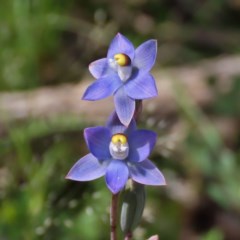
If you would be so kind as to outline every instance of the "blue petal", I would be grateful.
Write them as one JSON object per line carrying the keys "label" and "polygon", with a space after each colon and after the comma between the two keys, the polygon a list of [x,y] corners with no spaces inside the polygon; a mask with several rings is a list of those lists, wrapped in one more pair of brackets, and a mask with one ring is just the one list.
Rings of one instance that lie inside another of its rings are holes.
{"label": "blue petal", "polygon": [[110,115],[110,116],[106,124],[106,125],[110,130],[112,134],[120,133],[124,133],[126,131],[127,127],[122,124],[119,119],[115,111]]}
{"label": "blue petal", "polygon": [[150,160],[147,159],[142,162],[137,164],[135,164],[129,167],[130,175],[131,178],[135,181],[142,184],[147,185],[166,185],[166,183],[165,179],[163,175],[158,169]]}
{"label": "blue petal", "polygon": [[116,74],[110,74],[97,80],[92,84],[88,87],[83,96],[83,99],[86,100],[92,101],[102,99],[107,97],[113,94],[122,84],[121,80],[119,78]]}
{"label": "blue petal", "polygon": [[109,71],[109,67],[108,63],[107,58],[103,58],[98,60],[97,60],[93,62],[89,65],[89,69],[90,73],[94,76],[92,77],[99,78],[103,76]]}
{"label": "blue petal", "polygon": [[150,71],[154,64],[156,59],[157,53],[157,41],[155,40],[149,40],[140,45],[135,51],[135,57],[132,65],[143,71]]}
{"label": "blue petal", "polygon": [[109,150],[109,146],[111,139],[112,134],[111,133],[108,128],[104,127],[90,127],[92,128],[87,128],[84,130],[84,134],[85,140],[91,153],[96,157],[101,160],[105,160],[111,158],[111,156]]}
{"label": "blue petal", "polygon": [[133,116],[135,109],[135,101],[126,95],[126,94],[123,87],[122,87],[118,89],[118,90],[114,95],[114,99],[116,111],[120,121],[123,125],[128,126]]}
{"label": "blue petal", "polygon": [[129,175],[129,171],[127,166],[125,162],[121,160],[112,160],[107,169],[106,176],[106,183],[108,187],[113,194],[115,194],[122,190],[126,183],[128,179]]}
{"label": "blue petal", "polygon": [[131,132],[136,130],[137,128],[136,122],[134,118],[133,117],[125,132],[127,136],[128,135],[131,133]]}
{"label": "blue petal", "polygon": [[154,97],[158,95],[156,86],[155,81],[151,74],[147,73],[144,73],[140,71],[139,72],[135,72],[132,78],[129,81],[128,80],[124,86],[126,92],[128,96],[134,99],[144,99]]}
{"label": "blue petal", "polygon": [[136,130],[136,123],[134,119],[132,119],[128,127],[127,127],[121,123],[115,111],[110,115],[110,116],[106,124],[106,125],[110,130],[112,134],[120,133],[124,133],[127,134],[132,131]]}
{"label": "blue petal", "polygon": [[152,150],[155,145],[157,138],[157,136],[155,132],[148,130],[137,130],[132,132],[128,135],[129,153],[128,158],[130,162],[139,162],[145,160],[150,154]]}
{"label": "blue petal", "polygon": [[104,175],[105,175],[108,163],[107,161],[103,162],[101,162],[91,154],[88,154],[82,158],[78,161],[76,162],[67,175],[66,178],[71,180],[80,181],[88,181],[96,179],[101,177]]}
{"label": "blue petal", "polygon": [[115,54],[122,53],[123,53],[129,56],[132,61],[134,57],[134,47],[132,43],[125,37],[122,34],[118,33],[114,38],[112,41],[108,50],[107,58],[110,59],[112,59],[113,58]]}

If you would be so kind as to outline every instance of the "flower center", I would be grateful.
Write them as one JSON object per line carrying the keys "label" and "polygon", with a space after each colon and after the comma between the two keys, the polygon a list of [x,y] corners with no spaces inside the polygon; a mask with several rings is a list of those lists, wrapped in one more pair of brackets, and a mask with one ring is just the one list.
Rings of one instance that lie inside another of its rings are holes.
{"label": "flower center", "polygon": [[118,65],[124,67],[122,66],[127,66],[131,65],[131,60],[128,55],[127,55],[123,53],[117,53],[119,54],[115,54],[114,57],[115,60]]}
{"label": "flower center", "polygon": [[110,143],[109,148],[111,154],[114,159],[119,159],[121,160],[125,159],[128,155],[129,151],[129,147],[128,143],[127,138],[124,134],[118,133],[113,135]]}
{"label": "flower center", "polygon": [[109,59],[109,64],[111,68],[115,70],[118,74],[119,78],[124,82],[130,78],[132,71],[132,67],[131,60],[129,56],[123,53],[119,53],[114,55],[113,59]]}

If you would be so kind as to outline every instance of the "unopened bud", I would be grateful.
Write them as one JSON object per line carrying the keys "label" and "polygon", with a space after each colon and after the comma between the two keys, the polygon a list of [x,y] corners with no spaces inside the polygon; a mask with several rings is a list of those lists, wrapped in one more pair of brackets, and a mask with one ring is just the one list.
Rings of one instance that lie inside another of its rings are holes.
{"label": "unopened bud", "polygon": [[145,204],[145,194],[144,185],[136,183],[131,180],[129,181],[131,181],[123,192],[122,203],[120,219],[120,223],[122,231],[125,233],[131,232],[138,224],[141,219]]}

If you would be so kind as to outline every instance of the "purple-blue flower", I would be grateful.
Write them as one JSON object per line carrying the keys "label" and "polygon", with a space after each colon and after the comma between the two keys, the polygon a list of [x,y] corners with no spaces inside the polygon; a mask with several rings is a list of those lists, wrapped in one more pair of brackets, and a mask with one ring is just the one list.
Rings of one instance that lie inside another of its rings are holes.
{"label": "purple-blue flower", "polygon": [[121,122],[127,126],[130,122],[133,116],[135,108],[135,100],[147,99],[157,95],[157,90],[153,76],[149,72],[155,63],[157,51],[157,44],[156,40],[149,40],[141,44],[135,51],[133,44],[125,37],[119,33],[118,33],[112,41],[108,50],[107,57],[93,62],[88,66],[91,73],[97,80],[87,88],[82,99],[92,101],[102,99],[114,94],[114,100],[116,111]]}
{"label": "purple-blue flower", "polygon": [[84,129],[84,134],[85,140],[90,151],[90,153],[81,158],[71,169],[66,177],[68,179],[78,181],[89,181],[105,176],[106,183],[111,192],[115,194],[122,190],[129,178],[139,183],[146,185],[165,185],[165,179],[161,172],[157,168],[148,158],[148,157],[156,142],[156,135],[154,132],[147,130],[138,130],[134,120],[132,120],[127,128],[119,120],[119,119],[115,113],[110,118],[106,126],[107,127],[92,127]]}

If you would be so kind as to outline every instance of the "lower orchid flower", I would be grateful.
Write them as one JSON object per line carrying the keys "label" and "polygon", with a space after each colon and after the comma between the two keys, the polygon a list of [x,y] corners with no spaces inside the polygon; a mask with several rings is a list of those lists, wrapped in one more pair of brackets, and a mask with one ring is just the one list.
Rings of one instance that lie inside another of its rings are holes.
{"label": "lower orchid flower", "polygon": [[165,185],[165,179],[163,175],[153,163],[148,158],[148,157],[156,142],[157,137],[154,132],[147,130],[138,130],[134,120],[131,121],[129,126],[127,127],[122,124],[116,114],[115,112],[110,118],[106,126],[91,127],[84,130],[84,134],[85,140],[90,151],[90,153],[81,158],[71,169],[66,177],[68,179],[78,181],[90,181],[101,177],[105,175],[105,178],[107,186],[114,195],[123,189],[128,179],[130,178],[134,181],[146,185]]}

